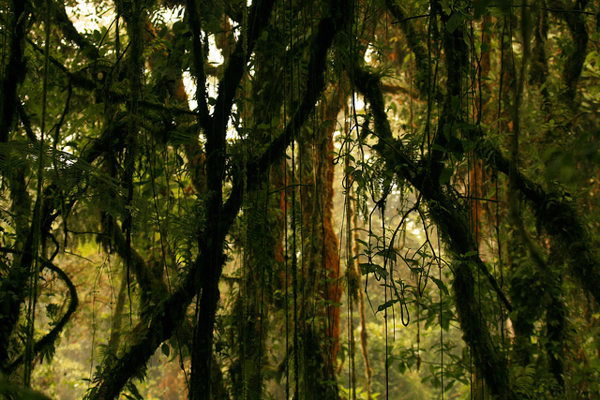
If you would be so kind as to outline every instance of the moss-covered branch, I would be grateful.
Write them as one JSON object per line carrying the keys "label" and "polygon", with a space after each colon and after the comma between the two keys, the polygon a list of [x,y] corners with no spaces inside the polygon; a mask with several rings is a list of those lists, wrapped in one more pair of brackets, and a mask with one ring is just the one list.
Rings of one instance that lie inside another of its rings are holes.
{"label": "moss-covered branch", "polygon": [[325,87],[325,76],[327,53],[332,44],[335,35],[341,28],[336,28],[333,19],[325,18],[320,23],[311,47],[312,56],[309,62],[307,82],[307,89],[302,100],[293,115],[290,121],[280,135],[273,140],[270,145],[256,161],[252,162],[246,169],[247,173],[246,177],[236,176],[231,196],[227,201],[224,208],[228,215],[228,210],[238,208],[241,204],[245,180],[246,190],[252,190],[257,187],[263,174],[267,171],[270,165],[283,157],[287,148],[296,137],[297,133],[313,110],[316,103]]}
{"label": "moss-covered branch", "polygon": [[[43,350],[49,347],[53,347],[56,340],[71,317],[77,309],[79,302],[76,289],[73,283],[65,272],[48,260],[41,259],[44,268],[47,268],[57,274],[62,281],[66,284],[69,294],[70,299],[69,306],[66,312],[59,321],[47,334],[34,344],[34,355],[38,354]],[[8,375],[12,374],[24,361],[24,355],[20,355],[17,359],[12,362],[6,371]]]}
{"label": "moss-covered branch", "polygon": [[[80,48],[81,52],[92,60],[100,58],[99,50],[82,35],[77,30],[68,16],[62,3],[52,2],[50,4],[52,17],[57,26],[61,29],[66,39],[76,44]],[[44,7],[43,1],[36,0],[37,6],[40,7]]]}
{"label": "moss-covered branch", "polygon": [[267,25],[275,2],[274,0],[261,0],[254,1],[249,11],[248,20],[248,24],[245,34],[240,37],[230,58],[223,76],[219,83],[219,91],[213,116],[213,132],[207,132],[207,152],[210,152],[210,134],[215,135],[214,141],[225,142],[225,133],[235,95],[257,40],[260,34]]}
{"label": "moss-covered branch", "polygon": [[203,287],[195,287],[196,275],[200,274],[202,255],[200,255],[182,285],[163,302],[157,305],[151,318],[139,323],[134,327],[131,346],[125,350],[123,355],[115,359],[106,359],[95,387],[90,390],[89,398],[95,400],[105,400],[117,398],[119,394],[127,382],[140,371],[161,344],[172,336],[175,330],[184,319],[187,308],[195,295]]}
{"label": "moss-covered branch", "polygon": [[27,0],[13,0],[11,10],[6,17],[10,19],[8,26],[12,28],[7,30],[11,34],[7,34],[9,45],[6,66],[2,72],[0,84],[1,89],[0,96],[0,142],[7,142],[9,138],[9,134],[14,116],[17,99],[17,87],[23,80],[25,76],[25,67],[26,61],[24,55],[24,42],[26,35],[26,28],[28,21],[28,14],[27,9],[29,8]]}
{"label": "moss-covered branch", "polygon": [[212,121],[209,114],[206,95],[206,77],[204,69],[204,54],[200,34],[201,30],[200,25],[200,17],[198,14],[198,8],[195,0],[187,0],[186,10],[192,35],[193,53],[193,61],[197,83],[196,99],[198,106],[199,118],[201,126],[206,130],[212,130]]}
{"label": "moss-covered branch", "polygon": [[548,6],[551,7],[551,11],[558,10],[565,10],[565,12],[553,12],[559,17],[563,19],[567,23],[573,42],[573,47],[568,53],[563,70],[563,78],[566,85],[566,89],[563,95],[565,103],[570,106],[574,105],[574,101],[577,90],[577,86],[587,54],[586,50],[589,38],[585,24],[585,15],[580,11],[584,11],[587,4],[587,0],[574,0],[570,9],[565,7],[561,0],[548,1]]}
{"label": "moss-covered branch", "polygon": [[386,162],[386,167],[421,192],[430,212],[431,217],[438,227],[448,248],[457,258],[454,264],[454,279],[453,283],[455,302],[464,340],[471,349],[476,367],[480,371],[493,394],[503,399],[515,399],[509,378],[507,362],[503,354],[493,347],[490,331],[481,316],[481,310],[475,295],[474,280],[472,268],[477,267],[482,269],[505,304],[509,306],[508,301],[478,255],[476,244],[468,225],[468,215],[455,196],[443,188],[438,179],[432,179],[426,167],[427,163],[419,167],[403,152],[401,141],[394,139],[386,115],[378,78],[355,66],[355,84],[365,97],[371,108],[379,141],[375,148]]}
{"label": "moss-covered branch", "polygon": [[[0,299],[0,372],[7,373],[9,354],[10,338],[17,326],[21,313],[21,306],[26,296],[28,288],[27,279],[35,259],[34,254],[34,231],[29,220],[32,215],[31,208],[31,200],[26,183],[26,175],[24,169],[15,167],[8,173],[8,180],[11,191],[12,210],[14,217],[16,236],[14,247],[18,251],[7,274],[3,276],[0,285],[0,291],[3,295]],[[38,216],[41,200],[39,198],[34,207],[33,220]]]}
{"label": "moss-covered branch", "polygon": [[[171,337],[175,328],[182,323],[187,308],[196,294],[202,290],[206,281],[207,260],[205,251],[201,251],[187,276],[183,280],[182,285],[171,294],[167,299],[156,306],[152,318],[148,318],[148,324],[140,323],[134,329],[135,335],[132,340],[132,345],[117,359],[106,361],[96,386],[91,389],[90,399],[112,399],[116,397],[130,378],[135,375],[154,353],[160,344]],[[327,52],[331,46],[335,33],[341,29],[343,25],[326,18],[321,22],[313,43],[313,52],[309,64],[308,87],[300,104],[286,128],[255,163],[247,168],[248,175],[245,187],[242,178],[235,180],[231,193],[219,217],[219,232],[227,232],[235,219],[241,206],[244,190],[251,190],[257,186],[270,165],[283,157],[286,149],[294,138],[295,134],[304,123],[312,111],[325,85],[325,73]],[[225,236],[215,237],[212,231],[204,231],[199,234],[200,239],[211,236],[210,246],[221,246]],[[200,248],[206,250],[210,244],[202,240]]]}
{"label": "moss-covered branch", "polygon": [[165,293],[168,291],[162,275],[164,269],[160,268],[152,269],[148,264],[136,250],[133,246],[128,250],[126,238],[121,229],[113,219],[112,224],[107,230],[111,233],[112,244],[117,253],[125,264],[128,256],[129,258],[130,266],[140,287],[141,301],[142,307],[154,305],[159,299],[163,298]]}
{"label": "moss-covered branch", "polygon": [[[545,190],[539,185],[534,182],[518,169],[511,177],[519,191],[532,206],[539,224],[562,245],[570,268],[580,285],[594,296],[596,303],[600,303],[600,261],[591,236],[584,222],[577,211],[572,199],[564,194]],[[509,176],[511,169],[511,162],[502,154],[501,150],[488,143],[480,147],[479,152],[483,160],[491,167]]]}
{"label": "moss-covered branch", "polygon": [[403,32],[409,48],[415,55],[417,78],[417,86],[421,94],[426,96],[429,91],[429,80],[431,75],[429,58],[426,43],[423,39],[421,34],[417,31],[411,21],[407,20],[405,11],[402,2],[394,0],[386,0],[386,5],[389,11],[395,19]]}

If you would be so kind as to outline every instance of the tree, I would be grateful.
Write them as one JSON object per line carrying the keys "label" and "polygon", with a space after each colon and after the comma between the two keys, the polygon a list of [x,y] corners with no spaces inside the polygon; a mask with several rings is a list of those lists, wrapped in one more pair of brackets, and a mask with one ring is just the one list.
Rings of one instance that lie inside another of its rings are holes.
{"label": "tree", "polygon": [[[598,105],[597,4],[585,1],[521,3],[462,2],[328,1],[140,0],[59,4],[52,0],[2,2],[2,65],[0,105],[0,170],[2,175],[0,321],[0,371],[11,385],[30,387],[40,359],[51,359],[60,337],[82,322],[76,314],[88,291],[81,283],[93,274],[73,265],[86,246],[100,246],[114,267],[98,284],[115,292],[114,305],[103,311],[111,320],[99,329],[106,338],[86,398],[111,399],[125,391],[140,398],[134,379],[143,377],[157,349],[178,359],[186,375],[185,389],[191,399],[230,398],[357,398],[364,373],[364,396],[372,399],[376,390],[401,397],[414,387],[430,396],[448,393],[477,398],[583,398],[598,395],[598,308],[600,273],[595,247],[598,141],[595,121]],[[383,315],[383,333],[369,332],[365,299]],[[355,326],[359,326],[364,368],[355,363]],[[97,20],[86,24],[77,4],[94,7]],[[388,332],[398,332],[395,314],[406,328],[394,346]],[[414,383],[405,369],[415,369],[422,383]],[[378,366],[369,342],[384,355]],[[432,355],[422,355],[421,339]]]}

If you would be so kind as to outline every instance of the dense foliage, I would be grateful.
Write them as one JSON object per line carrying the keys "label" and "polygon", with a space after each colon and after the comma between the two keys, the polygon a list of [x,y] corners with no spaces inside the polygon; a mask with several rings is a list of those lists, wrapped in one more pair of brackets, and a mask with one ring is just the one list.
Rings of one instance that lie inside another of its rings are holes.
{"label": "dense foliage", "polygon": [[600,257],[598,253],[599,206],[600,3],[586,0],[499,1],[300,0],[123,0],[105,1],[5,0],[0,1],[0,178],[0,397],[204,399],[547,398],[583,399],[600,397]]}

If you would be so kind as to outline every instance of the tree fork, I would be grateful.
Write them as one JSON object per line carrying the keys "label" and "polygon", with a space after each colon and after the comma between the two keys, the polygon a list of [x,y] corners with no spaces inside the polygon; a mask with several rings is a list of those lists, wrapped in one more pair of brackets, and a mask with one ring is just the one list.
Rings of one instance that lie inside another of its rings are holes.
{"label": "tree fork", "polygon": [[[92,388],[91,399],[96,400],[113,399],[118,395],[126,383],[153,354],[160,344],[171,337],[176,327],[183,319],[187,308],[196,294],[202,290],[205,254],[200,252],[194,264],[180,287],[155,309],[154,317],[150,319],[149,325],[139,324],[134,329],[137,333],[133,340],[133,344],[123,355],[113,362],[105,364],[96,386]],[[343,21],[324,18],[320,23],[313,44],[313,50],[309,64],[308,87],[290,122],[283,131],[271,144],[258,159],[247,168],[246,190],[255,189],[260,182],[259,178],[268,170],[269,166],[283,157],[285,151],[314,108],[316,102],[325,86],[324,77],[327,53],[332,44],[334,35],[344,27]],[[225,231],[231,226],[242,204],[244,183],[240,175],[234,176],[234,181],[230,196],[223,206],[220,223]],[[200,233],[199,237],[206,237],[207,233]],[[341,12],[342,19],[345,13]],[[348,7],[343,10],[348,12]],[[200,286],[195,285],[199,282]]]}

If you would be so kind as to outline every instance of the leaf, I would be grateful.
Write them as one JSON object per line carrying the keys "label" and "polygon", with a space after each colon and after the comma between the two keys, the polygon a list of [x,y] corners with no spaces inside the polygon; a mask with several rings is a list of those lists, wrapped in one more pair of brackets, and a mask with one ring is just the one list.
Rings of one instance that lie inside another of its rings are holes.
{"label": "leaf", "polygon": [[359,266],[363,275],[365,275],[369,273],[375,273],[377,276],[385,278],[389,275],[387,271],[385,269],[378,265],[370,263],[360,263]]}
{"label": "leaf", "polygon": [[14,384],[4,380],[0,381],[0,394],[3,399],[5,394],[8,397],[17,399],[22,400],[50,400],[50,398],[39,392],[29,389],[16,386]]}
{"label": "leaf", "polygon": [[[406,258],[404,260],[407,265],[412,268],[411,266],[412,264],[413,266],[416,265],[417,267],[421,264],[420,263],[418,260]],[[409,265],[410,263],[411,265]]]}
{"label": "leaf", "polygon": [[407,367],[406,362],[400,362],[398,366],[398,367],[400,374],[404,374],[406,371]]}
{"label": "leaf", "polygon": [[457,12],[454,12],[446,23],[446,29],[447,29],[449,33],[453,33],[463,21],[464,17],[461,13]]}
{"label": "leaf", "polygon": [[443,152],[447,152],[447,150],[443,147],[435,143],[431,145],[431,149]]}
{"label": "leaf", "polygon": [[378,308],[377,312],[379,312],[385,310],[385,309],[394,306],[392,305],[396,303],[400,300],[396,299],[394,299],[388,301],[383,304],[379,305]]}
{"label": "leaf", "polygon": [[129,399],[136,400],[144,400],[143,396],[139,393],[139,391],[136,386],[136,385],[131,382],[130,381],[127,385],[127,389],[130,391],[132,396],[126,395]]}
{"label": "leaf", "polygon": [[453,318],[453,313],[443,311],[439,316],[439,323],[443,330],[448,331],[450,327],[450,322]]}
{"label": "leaf", "polygon": [[392,249],[387,248],[376,253],[376,256],[381,256],[387,259],[394,261],[396,260],[396,252]]}
{"label": "leaf", "polygon": [[429,276],[430,279],[435,283],[437,287],[447,295],[449,295],[448,289],[447,288],[443,281],[432,276]]}
{"label": "leaf", "polygon": [[474,18],[477,19],[481,17],[483,15],[487,13],[487,9],[491,3],[491,0],[479,0],[474,2],[473,1],[474,7]]}
{"label": "leaf", "polygon": [[361,185],[364,179],[363,175],[363,171],[359,169],[357,169],[352,172],[352,176],[354,180],[355,181],[360,185]]}
{"label": "leaf", "polygon": [[440,178],[439,179],[440,185],[443,185],[449,182],[453,174],[453,168],[443,168],[440,174]]}
{"label": "leaf", "polygon": [[452,11],[452,10],[448,1],[449,0],[439,0],[440,5],[441,5],[444,12],[449,16]]}
{"label": "leaf", "polygon": [[161,352],[167,357],[169,357],[170,353],[170,348],[168,344],[167,343],[163,343],[163,345],[161,347]]}
{"label": "leaf", "polygon": [[[461,100],[459,96],[452,96],[451,99],[451,104],[452,110],[455,115],[460,115],[462,107],[461,106]],[[452,136],[456,135],[455,131],[461,127],[457,125],[452,125],[452,131],[453,135]]]}
{"label": "leaf", "polygon": [[369,244],[365,241],[361,239],[357,238],[356,237],[356,241],[364,246],[368,248],[369,246]]}

